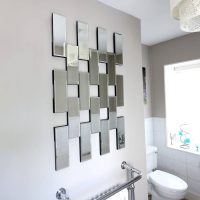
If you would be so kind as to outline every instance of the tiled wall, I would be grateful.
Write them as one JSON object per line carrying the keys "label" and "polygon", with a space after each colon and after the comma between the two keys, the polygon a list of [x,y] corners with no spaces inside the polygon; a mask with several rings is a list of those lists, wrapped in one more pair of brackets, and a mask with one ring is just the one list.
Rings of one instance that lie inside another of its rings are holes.
{"label": "tiled wall", "polygon": [[154,143],[153,124],[153,120],[155,119],[151,118],[146,118],[145,121],[145,138],[146,142],[145,140],[146,145],[153,145]]}
{"label": "tiled wall", "polygon": [[187,182],[189,186],[189,194],[191,200],[200,200],[200,156],[194,154],[188,153],[182,151],[176,150],[166,147],[166,126],[165,119],[163,118],[149,118],[145,120],[146,145],[147,144],[153,144],[158,147],[158,169],[165,171],[180,177],[181,178]]}

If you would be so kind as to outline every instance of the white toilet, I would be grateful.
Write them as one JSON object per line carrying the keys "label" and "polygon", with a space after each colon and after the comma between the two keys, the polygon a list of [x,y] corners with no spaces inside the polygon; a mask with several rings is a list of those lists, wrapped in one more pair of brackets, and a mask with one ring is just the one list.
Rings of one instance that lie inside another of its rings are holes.
{"label": "white toilet", "polygon": [[152,146],[148,146],[146,151],[147,157],[147,176],[149,193],[152,194],[152,200],[180,200],[184,198],[186,194],[188,186],[187,183],[178,177],[163,171],[157,170],[156,171],[157,165],[157,147]]}

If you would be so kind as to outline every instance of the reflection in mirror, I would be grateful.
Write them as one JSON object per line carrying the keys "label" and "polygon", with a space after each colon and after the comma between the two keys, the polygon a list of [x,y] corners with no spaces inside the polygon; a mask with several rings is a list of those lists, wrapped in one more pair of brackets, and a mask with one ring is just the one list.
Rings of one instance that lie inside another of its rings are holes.
{"label": "reflection in mirror", "polygon": [[120,149],[125,147],[125,130],[124,117],[118,117],[117,120],[117,149]]}
{"label": "reflection in mirror", "polygon": [[92,133],[96,133],[100,132],[100,98],[98,97],[91,97],[90,101],[91,113],[90,112],[91,120],[91,127]]}
{"label": "reflection in mirror", "polygon": [[106,29],[99,27],[97,27],[97,46],[99,54],[99,62],[105,62],[106,64],[107,60],[107,33]]}
{"label": "reflection in mirror", "polygon": [[67,86],[67,72],[64,70],[53,70],[53,95],[54,93],[53,102],[53,107],[54,113],[60,113],[67,112],[67,89],[66,84]]}
{"label": "reflection in mirror", "polygon": [[99,86],[100,102],[100,107],[103,108],[107,108],[108,106],[108,75],[106,74],[99,74],[99,81],[100,85]]}
{"label": "reflection in mirror", "polygon": [[68,119],[69,133],[69,137],[70,139],[73,138],[79,137],[80,133],[80,116],[79,103],[79,99],[76,97],[69,97],[68,100],[68,105],[69,109],[68,114]]}
{"label": "reflection in mirror", "polygon": [[109,133],[109,125],[108,120],[102,120],[101,123],[101,131],[99,137],[100,135],[100,154],[103,155],[110,152],[110,148]]}
{"label": "reflection in mirror", "polygon": [[116,64],[121,65],[123,64],[123,38],[122,34],[116,33],[114,33],[114,51],[116,55]]}
{"label": "reflection in mirror", "polygon": [[78,67],[74,67],[68,66],[67,69],[68,78],[67,79],[67,83],[70,85],[78,85],[79,83],[79,74]]}
{"label": "reflection in mirror", "polygon": [[117,127],[117,109],[116,111],[117,107],[117,104],[116,97],[109,97],[109,123],[110,127],[109,125],[110,130],[112,129],[116,129]]}
{"label": "reflection in mirror", "polygon": [[108,62],[107,66],[108,72],[108,77],[109,81],[108,82],[109,85],[115,85],[116,83],[116,74],[115,59],[115,54],[111,53],[108,53]]}
{"label": "reflection in mirror", "polygon": [[76,67],[78,67],[78,46],[70,44],[67,44],[67,66]]}
{"label": "reflection in mirror", "polygon": [[52,19],[53,31],[53,56],[66,57],[66,18],[64,16],[57,14],[53,13]]}
{"label": "reflection in mirror", "polygon": [[91,124],[89,123],[81,123],[81,130],[79,139],[80,147],[80,160],[81,162],[86,161],[90,159],[91,159]]}
{"label": "reflection in mirror", "polygon": [[68,84],[79,84],[79,70],[78,65],[79,67],[78,56],[78,46],[73,45],[69,44],[67,44],[67,64],[68,78],[67,80]]}
{"label": "reflection in mirror", "polygon": [[89,27],[87,23],[82,22],[78,21],[77,24],[77,35],[79,50],[79,59],[85,60],[89,60]]}
{"label": "reflection in mirror", "polygon": [[117,106],[124,106],[124,91],[123,80],[123,76],[121,75],[117,75],[116,78],[116,88],[117,102]]}
{"label": "reflection in mirror", "polygon": [[98,85],[99,83],[99,68],[98,63],[99,63],[98,59],[98,55],[97,50],[90,49],[90,53],[89,66],[90,80],[90,84],[93,85]]}
{"label": "reflection in mirror", "polygon": [[54,136],[55,148],[55,152],[56,170],[59,170],[69,166],[69,149],[68,132],[68,127],[66,126],[61,126],[59,127],[55,127],[54,130]]}
{"label": "reflection in mirror", "polygon": [[80,72],[79,75],[79,80],[80,78],[79,82],[80,82],[79,86],[79,90],[80,104],[80,110],[89,110],[90,108],[90,100],[89,96],[90,98],[89,87],[89,73],[87,72]]}

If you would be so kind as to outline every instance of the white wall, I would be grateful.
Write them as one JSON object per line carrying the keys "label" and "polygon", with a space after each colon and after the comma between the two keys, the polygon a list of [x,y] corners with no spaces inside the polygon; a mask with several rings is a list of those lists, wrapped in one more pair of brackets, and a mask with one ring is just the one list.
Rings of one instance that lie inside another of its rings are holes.
{"label": "white wall", "polygon": [[[1,16],[0,21],[1,26],[0,49],[0,117],[1,124],[0,129],[0,199],[13,200],[54,200],[56,191],[62,186],[68,188],[73,200],[82,200],[98,193],[110,186],[122,181],[126,175],[120,168],[121,161],[126,160],[144,173],[144,177],[136,186],[136,200],[142,200],[147,199],[147,194],[145,173],[146,171],[144,134],[142,84],[141,68],[142,64],[141,54],[140,21],[135,18],[108,7],[94,0],[62,0],[58,1],[52,0],[24,0],[16,1],[9,0],[2,2],[0,9]],[[75,24],[77,19],[89,23],[90,48],[96,48],[96,26],[102,26],[108,30],[108,50],[113,51],[112,38],[113,32],[123,33],[124,39],[124,66],[119,69],[124,75],[125,103],[124,113],[126,118],[126,148],[117,152],[115,148],[115,135],[111,132],[111,153],[103,156],[99,156],[98,135],[92,135],[92,160],[79,164],[78,138],[70,141],[70,167],[66,169],[56,172],[54,168],[54,153],[53,126],[66,124],[66,116],[62,114],[52,114],[52,84],[51,73],[52,69],[65,69],[65,59],[51,57],[51,15],[53,11],[67,16],[67,39],[69,43],[75,43],[76,39]]]}

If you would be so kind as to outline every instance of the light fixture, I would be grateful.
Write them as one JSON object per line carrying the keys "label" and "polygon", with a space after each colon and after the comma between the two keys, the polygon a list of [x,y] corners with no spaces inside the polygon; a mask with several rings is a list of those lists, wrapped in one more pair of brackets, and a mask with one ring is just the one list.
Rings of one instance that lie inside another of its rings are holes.
{"label": "light fixture", "polygon": [[200,32],[200,0],[170,0],[171,8],[171,13],[174,18],[180,21],[180,26],[183,31],[188,32]]}

